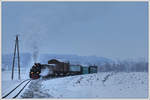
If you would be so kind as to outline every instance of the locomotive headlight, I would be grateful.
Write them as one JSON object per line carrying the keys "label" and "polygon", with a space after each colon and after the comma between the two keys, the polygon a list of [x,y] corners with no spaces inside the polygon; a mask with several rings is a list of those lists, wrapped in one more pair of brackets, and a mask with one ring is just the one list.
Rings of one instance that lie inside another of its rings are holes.
{"label": "locomotive headlight", "polygon": [[39,72],[36,73],[39,74]]}
{"label": "locomotive headlight", "polygon": [[30,73],[33,74],[33,72]]}

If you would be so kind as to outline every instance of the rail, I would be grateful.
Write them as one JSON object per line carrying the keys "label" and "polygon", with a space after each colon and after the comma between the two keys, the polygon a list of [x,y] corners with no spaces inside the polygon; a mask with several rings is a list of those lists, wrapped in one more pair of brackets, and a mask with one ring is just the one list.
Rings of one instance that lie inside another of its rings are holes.
{"label": "rail", "polygon": [[[22,86],[23,82],[24,83],[26,84],[21,88],[19,92],[14,96],[11,98],[16,98],[23,90],[29,83],[31,80],[29,79],[27,79],[23,81],[13,89],[8,93],[4,96],[3,95],[2,99],[7,97],[12,93],[19,87]],[[25,83],[26,81],[28,83]]]}

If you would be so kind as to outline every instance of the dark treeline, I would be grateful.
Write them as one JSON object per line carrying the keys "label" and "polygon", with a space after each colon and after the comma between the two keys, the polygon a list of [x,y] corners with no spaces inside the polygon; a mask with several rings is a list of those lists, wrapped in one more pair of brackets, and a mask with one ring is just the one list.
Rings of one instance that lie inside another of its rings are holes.
{"label": "dark treeline", "polygon": [[148,72],[148,62],[144,61],[119,61],[116,63],[106,63],[100,66],[99,67],[99,72],[108,72],[112,71],[119,72]]}

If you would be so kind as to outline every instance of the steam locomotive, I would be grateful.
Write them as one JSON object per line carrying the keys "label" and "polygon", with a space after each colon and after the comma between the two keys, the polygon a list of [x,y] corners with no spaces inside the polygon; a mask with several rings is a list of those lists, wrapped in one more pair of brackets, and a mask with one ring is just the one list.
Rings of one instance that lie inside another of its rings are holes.
{"label": "steam locomotive", "polygon": [[[68,62],[61,62],[55,59],[51,59],[53,60],[49,60],[48,63],[49,64],[45,64],[35,63],[30,70],[29,77],[32,79],[37,79],[41,77],[43,78],[56,77],[62,76],[77,75],[86,74],[93,73],[97,73],[97,66],[93,65],[95,66],[85,66],[77,65],[73,65]],[[43,76],[42,73],[43,72],[45,71],[43,70],[48,70],[47,74]]]}

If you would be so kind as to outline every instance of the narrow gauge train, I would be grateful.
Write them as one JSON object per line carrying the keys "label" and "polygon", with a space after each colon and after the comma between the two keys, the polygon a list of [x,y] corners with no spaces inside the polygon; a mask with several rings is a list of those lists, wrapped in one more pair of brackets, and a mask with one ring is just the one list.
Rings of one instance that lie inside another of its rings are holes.
{"label": "narrow gauge train", "polygon": [[[31,79],[37,79],[41,77],[45,78],[54,77],[64,76],[75,75],[86,74],[93,73],[97,73],[97,66],[87,66],[75,65],[71,65],[68,61],[67,63],[58,61],[59,60],[53,59],[51,60],[50,61],[49,59],[48,64],[45,64],[35,63],[30,70],[30,74],[29,75]],[[47,75],[43,76],[41,74],[46,68],[48,71]]]}

